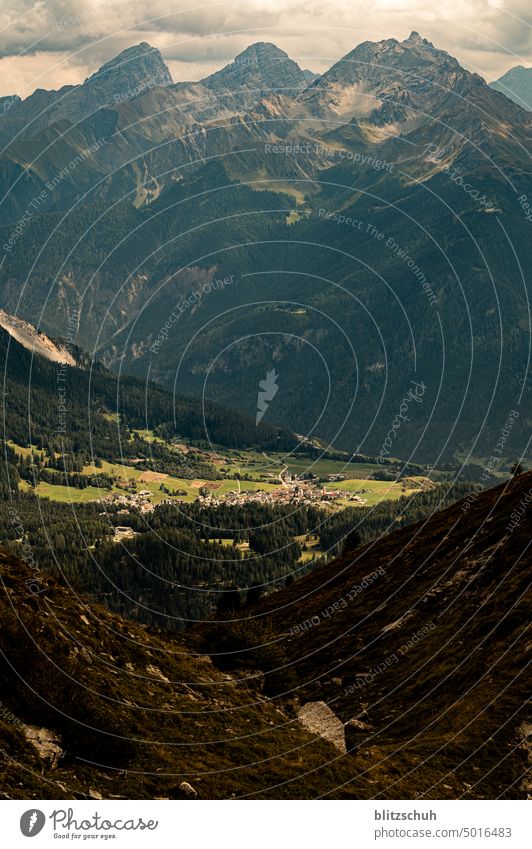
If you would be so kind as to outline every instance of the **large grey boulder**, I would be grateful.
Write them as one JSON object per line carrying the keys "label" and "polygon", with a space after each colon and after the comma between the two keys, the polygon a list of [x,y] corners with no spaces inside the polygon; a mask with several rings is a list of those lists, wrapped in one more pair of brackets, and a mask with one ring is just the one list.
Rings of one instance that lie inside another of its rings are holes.
{"label": "large grey boulder", "polygon": [[326,703],[322,701],[315,701],[306,703],[300,707],[297,714],[299,722],[309,731],[320,736],[328,742],[333,744],[340,752],[345,753],[346,747],[343,723]]}

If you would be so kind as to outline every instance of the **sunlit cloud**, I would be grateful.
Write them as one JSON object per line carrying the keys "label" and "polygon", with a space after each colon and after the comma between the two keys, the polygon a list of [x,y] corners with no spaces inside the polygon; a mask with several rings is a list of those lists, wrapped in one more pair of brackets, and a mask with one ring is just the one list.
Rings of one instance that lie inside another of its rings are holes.
{"label": "sunlit cloud", "polygon": [[517,64],[532,65],[531,13],[530,0],[444,0],[436,5],[432,0],[375,0],[370,4],[357,0],[347,4],[342,0],[215,0],[203,3],[167,0],[131,0],[127,4],[120,0],[3,0],[0,12],[0,94],[17,93],[24,97],[36,88],[52,88],[79,83],[105,61],[130,45],[146,40],[161,50],[175,80],[199,79],[226,64],[253,41],[272,41],[290,54],[301,66],[320,72],[362,41],[395,37],[402,40],[414,29],[458,58],[464,66],[492,80]]}

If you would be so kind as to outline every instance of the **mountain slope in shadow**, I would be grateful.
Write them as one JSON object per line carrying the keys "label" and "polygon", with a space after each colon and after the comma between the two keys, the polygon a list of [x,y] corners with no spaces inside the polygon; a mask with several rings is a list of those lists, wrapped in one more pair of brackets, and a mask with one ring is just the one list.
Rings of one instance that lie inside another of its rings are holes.
{"label": "mountain slope in shadow", "polygon": [[[390,798],[466,796],[471,798],[520,797],[525,792],[523,781],[526,764],[523,739],[526,734],[530,599],[532,473],[527,473],[486,492],[474,493],[430,518],[351,551],[239,614],[232,621],[204,628],[201,633],[202,644],[222,669],[240,669],[260,663],[279,693],[289,690],[301,703],[323,701],[345,723],[347,749],[353,759],[355,774],[375,780],[375,794]],[[271,663],[265,645],[275,645],[275,664]]]}

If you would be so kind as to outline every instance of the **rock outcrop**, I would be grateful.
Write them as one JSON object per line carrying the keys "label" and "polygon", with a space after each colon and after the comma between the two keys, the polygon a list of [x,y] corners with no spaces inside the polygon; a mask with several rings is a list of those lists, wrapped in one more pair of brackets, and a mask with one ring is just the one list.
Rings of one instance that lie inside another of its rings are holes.
{"label": "rock outcrop", "polygon": [[333,744],[341,753],[346,753],[346,745],[343,725],[341,721],[327,704],[322,701],[316,701],[303,704],[297,714],[299,722],[309,731],[318,735],[328,742]]}

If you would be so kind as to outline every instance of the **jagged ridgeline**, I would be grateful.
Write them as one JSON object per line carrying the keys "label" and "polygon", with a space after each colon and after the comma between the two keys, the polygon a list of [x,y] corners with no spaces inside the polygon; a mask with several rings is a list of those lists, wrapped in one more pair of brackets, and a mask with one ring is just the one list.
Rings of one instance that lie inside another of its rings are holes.
{"label": "jagged ridgeline", "polygon": [[[530,606],[530,506],[532,502],[532,473],[526,473],[484,493],[477,492],[405,528],[353,549],[248,609],[234,610],[225,622],[205,623],[190,634],[196,646],[210,653],[220,667],[236,675],[261,669],[268,692],[298,695],[298,714],[318,733],[355,757],[354,772],[375,779],[373,795],[389,798],[525,798],[529,789],[528,772],[530,706],[528,695],[528,613]],[[384,794],[379,781],[388,782]]]}
{"label": "jagged ridgeline", "polygon": [[516,66],[508,71],[501,77],[490,84],[493,89],[501,92],[525,109],[532,112],[532,68],[526,68],[522,66]]}

